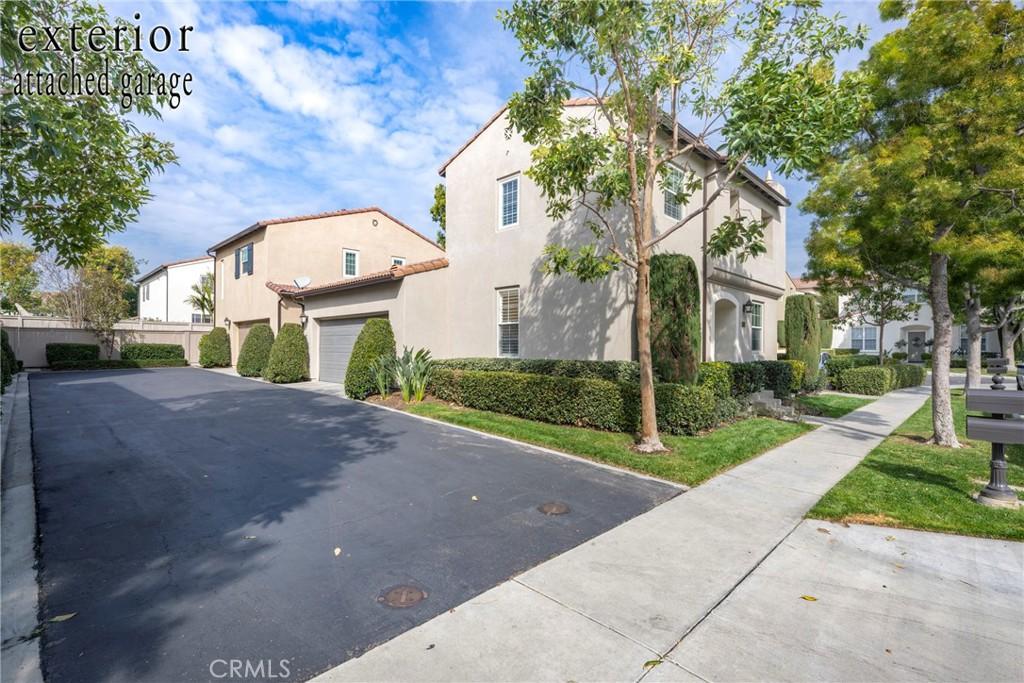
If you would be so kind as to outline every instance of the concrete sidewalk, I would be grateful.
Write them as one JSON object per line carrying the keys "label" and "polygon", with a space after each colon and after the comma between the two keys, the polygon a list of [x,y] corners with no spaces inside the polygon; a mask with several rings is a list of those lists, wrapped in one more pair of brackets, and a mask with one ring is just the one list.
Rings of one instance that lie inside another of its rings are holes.
{"label": "concrete sidewalk", "polygon": [[[922,405],[929,393],[925,386],[893,393],[732,470],[596,538],[525,573],[319,677],[318,681],[638,680],[649,671],[644,665],[666,656],[725,599],[799,525],[805,512],[883,439]],[[701,680],[680,665],[655,666],[660,679]],[[717,655],[731,657],[729,649]]]}

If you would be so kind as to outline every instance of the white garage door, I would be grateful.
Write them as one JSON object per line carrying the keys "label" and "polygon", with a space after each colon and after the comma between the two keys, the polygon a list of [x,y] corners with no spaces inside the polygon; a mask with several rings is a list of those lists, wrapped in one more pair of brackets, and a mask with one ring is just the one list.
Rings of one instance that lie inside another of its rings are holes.
{"label": "white garage door", "polygon": [[319,357],[319,381],[343,383],[347,367],[355,341],[361,330],[367,318],[332,320],[320,322]]}

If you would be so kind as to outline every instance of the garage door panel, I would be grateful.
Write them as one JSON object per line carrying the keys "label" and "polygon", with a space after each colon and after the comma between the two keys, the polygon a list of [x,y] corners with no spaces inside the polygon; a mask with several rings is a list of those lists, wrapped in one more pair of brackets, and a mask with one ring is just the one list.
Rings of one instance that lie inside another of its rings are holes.
{"label": "garage door panel", "polygon": [[356,340],[367,318],[332,320],[320,322],[319,359],[319,379],[323,381],[343,383],[349,360]]}

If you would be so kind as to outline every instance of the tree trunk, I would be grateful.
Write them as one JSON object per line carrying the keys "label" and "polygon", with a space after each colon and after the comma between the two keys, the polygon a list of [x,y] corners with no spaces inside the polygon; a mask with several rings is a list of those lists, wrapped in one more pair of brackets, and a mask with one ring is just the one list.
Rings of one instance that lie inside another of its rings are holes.
{"label": "tree trunk", "polygon": [[930,257],[931,267],[929,290],[933,314],[934,342],[932,352],[932,416],[934,433],[929,442],[938,445],[955,448],[960,447],[955,431],[951,402],[950,383],[950,365],[952,326],[953,317],[948,297],[948,256],[933,252]]}
{"label": "tree trunk", "polygon": [[651,343],[650,265],[647,254],[643,254],[638,258],[636,303],[636,323],[640,377],[641,418],[639,441],[636,447],[638,451],[648,453],[658,452],[666,450],[660,439],[657,425]]}
{"label": "tree trunk", "polygon": [[1007,359],[1011,367],[1015,366],[1015,344],[1018,334],[1015,334],[1014,324],[1011,322],[1007,322],[999,328],[997,332],[1000,346],[1000,356]]}
{"label": "tree trunk", "polygon": [[974,287],[969,286],[966,304],[966,323],[968,342],[966,365],[966,386],[970,388],[981,387],[981,307],[980,300]]}
{"label": "tree trunk", "polygon": [[879,366],[884,365],[884,328],[886,321],[884,317],[879,320],[878,346]]}

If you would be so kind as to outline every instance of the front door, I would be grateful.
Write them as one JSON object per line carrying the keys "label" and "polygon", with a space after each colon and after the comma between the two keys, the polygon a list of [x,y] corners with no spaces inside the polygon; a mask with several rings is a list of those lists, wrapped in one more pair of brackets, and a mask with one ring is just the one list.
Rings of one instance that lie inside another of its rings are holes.
{"label": "front door", "polygon": [[908,361],[913,362],[921,362],[924,350],[925,332],[908,332]]}

